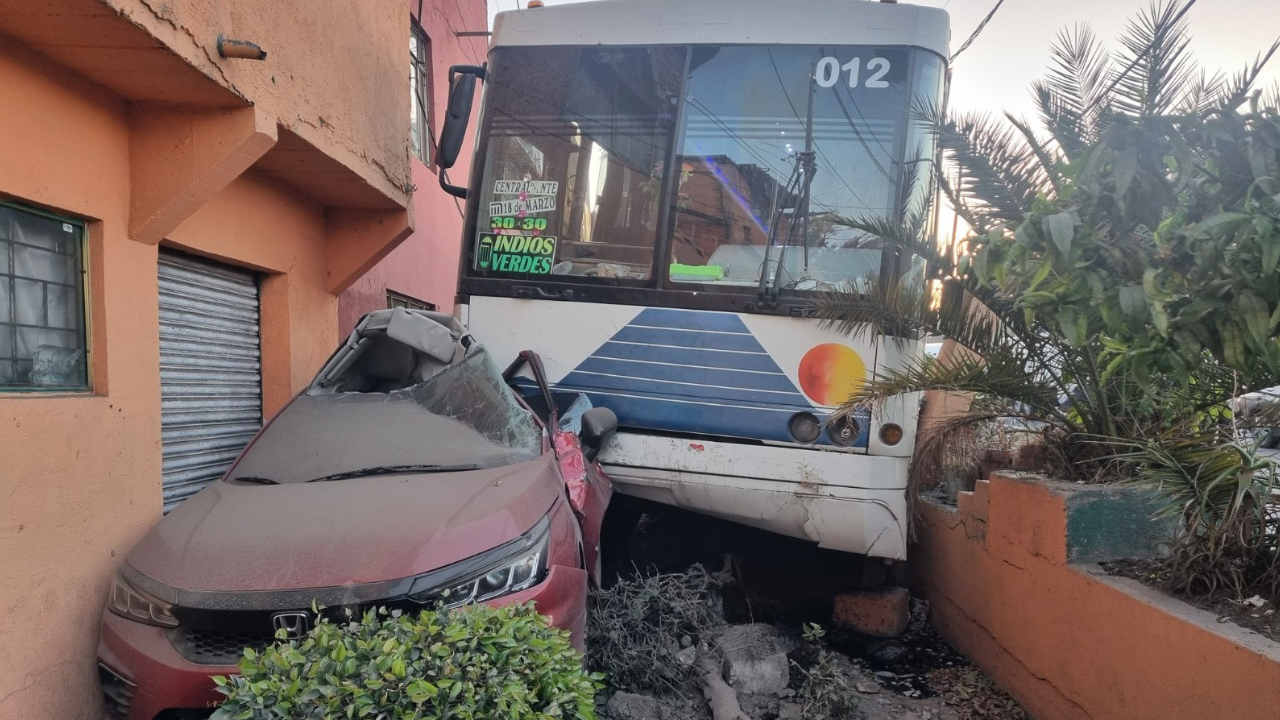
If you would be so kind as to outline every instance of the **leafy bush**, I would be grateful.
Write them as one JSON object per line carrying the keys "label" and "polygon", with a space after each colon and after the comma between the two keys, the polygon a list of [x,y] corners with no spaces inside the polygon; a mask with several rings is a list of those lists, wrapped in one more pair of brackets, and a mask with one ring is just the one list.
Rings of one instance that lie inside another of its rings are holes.
{"label": "leafy bush", "polygon": [[593,592],[588,620],[588,660],[590,669],[603,673],[612,687],[633,692],[664,692],[676,690],[694,673],[693,657],[687,657],[688,662],[681,662],[680,653],[696,646],[707,632],[723,623],[722,608],[718,595],[720,581],[699,565],[695,565],[685,572],[636,578],[619,582],[608,589]]}
{"label": "leafy bush", "polygon": [[1037,434],[1042,470],[1086,481],[1113,481],[1134,476],[1159,488],[1185,526],[1175,546],[1174,571],[1187,589],[1209,590],[1272,583],[1280,531],[1264,519],[1270,498],[1256,486],[1266,473],[1236,440],[1248,423],[1280,421],[1280,411],[1257,418],[1232,417],[1231,400],[1242,393],[1280,384],[1280,93],[1261,94],[1254,87],[1280,49],[1275,43],[1234,76],[1204,69],[1193,59],[1183,0],[1160,0],[1129,24],[1116,51],[1110,51],[1085,27],[1063,32],[1053,47],[1050,74],[1033,87],[1042,123],[1038,129],[1012,115],[941,117],[935,108],[918,109],[939,140],[946,166],[933,171],[950,206],[972,231],[963,241],[940,247],[930,232],[929,213],[912,212],[904,223],[875,217],[838,220],[928,261],[941,288],[940,303],[926,280],[883,278],[857,293],[832,293],[821,301],[818,316],[847,332],[909,337],[944,335],[963,351],[883,374],[865,385],[842,410],[850,413],[908,391],[962,392],[976,399],[968,413],[952,416],[922,433],[911,465],[911,485],[917,490],[972,468],[973,427],[1002,422]]}
{"label": "leafy bush", "polygon": [[838,666],[835,655],[823,646],[822,639],[825,635],[825,630],[817,624],[807,624],[802,627],[807,652],[812,658],[812,662],[806,667],[797,666],[804,679],[796,696],[802,705],[802,717],[808,720],[852,720],[863,716],[858,710],[858,695],[849,685],[845,675]]}
{"label": "leafy bush", "polygon": [[1236,442],[1219,443],[1216,438],[1189,438],[1168,437],[1137,443],[1127,458],[1139,466],[1135,481],[1157,490],[1164,503],[1158,515],[1180,519],[1180,533],[1173,539],[1168,566],[1175,589],[1195,595],[1213,596],[1223,590],[1241,599],[1257,592],[1274,598],[1280,594],[1280,539],[1271,498],[1277,482],[1276,462],[1260,456],[1254,447]]}
{"label": "leafy bush", "polygon": [[953,358],[931,359],[873,379],[846,406],[848,412],[904,392],[936,390],[970,393],[981,399],[968,417],[953,418],[934,441],[922,436],[913,473],[936,475],[951,445],[945,435],[966,432],[969,424],[1017,418],[1045,436],[1058,466],[1086,480],[1114,480],[1117,475],[1108,441],[1157,436],[1176,425],[1193,435],[1225,420],[1225,403],[1242,388],[1280,384],[1280,114],[1251,91],[1276,46],[1234,78],[1205,71],[1190,56],[1188,31],[1178,3],[1166,0],[1131,23],[1116,54],[1109,52],[1085,29],[1064,33],[1052,49],[1055,64],[1046,80],[1035,85],[1044,127],[1038,132],[1016,117],[940,117],[926,107],[947,160],[946,170],[935,173],[951,206],[973,231],[962,243],[940,248],[929,232],[928,214],[915,213],[902,223],[871,217],[839,221],[926,259],[943,286],[940,305],[923,278],[874,282],[863,293],[833,293],[820,303],[819,316],[844,331],[913,337],[918,333],[943,335],[969,351]]}
{"label": "leafy bush", "polygon": [[481,605],[455,610],[424,611],[417,615],[380,610],[340,624],[321,619],[307,637],[299,641],[279,642],[259,654],[248,648],[240,664],[241,676],[215,679],[226,699],[213,716],[214,720],[319,720],[331,718],[375,718],[379,720],[487,720],[498,718],[594,720],[594,698],[599,679],[584,672],[580,654],[570,646],[568,633],[552,627],[528,604],[496,608]]}

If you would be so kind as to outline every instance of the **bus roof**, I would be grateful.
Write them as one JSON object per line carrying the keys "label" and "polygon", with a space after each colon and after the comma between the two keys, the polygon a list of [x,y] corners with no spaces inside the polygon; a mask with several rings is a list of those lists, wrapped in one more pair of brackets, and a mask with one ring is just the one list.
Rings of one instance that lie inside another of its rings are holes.
{"label": "bus roof", "polygon": [[859,0],[599,0],[498,13],[492,38],[493,46],[746,44],[911,46],[924,48],[947,58],[950,32],[948,15],[944,10],[905,4]]}

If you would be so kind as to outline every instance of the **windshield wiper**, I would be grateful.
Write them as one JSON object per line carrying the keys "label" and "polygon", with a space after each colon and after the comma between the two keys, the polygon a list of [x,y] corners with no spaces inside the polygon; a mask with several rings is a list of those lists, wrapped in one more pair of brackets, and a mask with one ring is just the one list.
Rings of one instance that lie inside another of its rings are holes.
{"label": "windshield wiper", "polygon": [[357,470],[343,472],[308,480],[309,483],[335,481],[370,476],[402,474],[460,472],[479,469],[479,465],[473,464],[445,465],[433,464],[423,464],[421,465],[403,465],[371,467]]}
{"label": "windshield wiper", "polygon": [[233,478],[234,481],[252,484],[267,485],[276,485],[281,484],[277,481],[269,478],[257,476],[240,476]]}
{"label": "windshield wiper", "polygon": [[804,270],[808,272],[809,258],[809,235],[811,204],[811,191],[813,179],[816,169],[816,155],[813,136],[814,110],[816,87],[816,75],[811,75],[808,102],[807,121],[805,125],[805,150],[796,156],[800,193],[788,224],[787,235],[780,250],[771,290],[774,301],[779,295],[781,277],[784,267],[786,251],[796,230],[796,216],[799,215],[801,224],[800,239],[804,246]]}
{"label": "windshield wiper", "polygon": [[777,263],[771,286],[768,281],[770,247],[774,244],[782,214],[775,202],[761,273],[759,280],[758,294],[762,301],[770,300],[776,303],[787,250],[796,231],[797,217],[803,225],[800,232],[805,251],[805,269],[808,270],[808,254],[811,193],[813,178],[816,171],[816,155],[813,134],[816,75],[811,73],[808,100],[807,119],[803,123],[805,130],[805,150],[797,154],[783,199],[789,199],[792,194],[798,191],[788,222],[786,235],[778,254]]}

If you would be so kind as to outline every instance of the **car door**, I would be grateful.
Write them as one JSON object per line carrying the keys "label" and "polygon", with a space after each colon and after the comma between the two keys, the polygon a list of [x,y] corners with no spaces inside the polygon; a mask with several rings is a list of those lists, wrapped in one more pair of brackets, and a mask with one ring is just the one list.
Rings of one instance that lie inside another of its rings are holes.
{"label": "car door", "polygon": [[561,423],[561,405],[565,405],[566,414],[581,414],[581,403],[591,407],[585,396],[575,394],[570,402],[557,402],[557,395],[550,389],[540,357],[532,351],[524,351],[504,374],[509,383],[523,366],[527,365],[534,380],[541,404],[548,408],[547,424],[571,506],[579,523],[583,542],[584,564],[595,584],[599,586],[602,571],[601,552],[601,534],[604,517],[613,493],[612,481],[584,446],[581,435],[571,422]]}

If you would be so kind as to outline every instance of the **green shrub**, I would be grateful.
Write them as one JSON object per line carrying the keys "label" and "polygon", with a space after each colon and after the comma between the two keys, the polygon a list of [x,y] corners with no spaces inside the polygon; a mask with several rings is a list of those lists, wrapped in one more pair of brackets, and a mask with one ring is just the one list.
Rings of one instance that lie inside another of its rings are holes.
{"label": "green shrub", "polygon": [[568,633],[552,627],[528,604],[496,608],[481,605],[455,610],[424,611],[417,615],[380,610],[338,625],[322,618],[308,636],[297,641],[278,642],[261,653],[246,648],[238,677],[214,679],[226,698],[212,720],[323,720],[343,718],[371,718],[379,720],[489,720],[495,718],[531,720],[558,718],[594,719],[594,698],[599,678],[584,671],[581,655],[570,646]]}
{"label": "green shrub", "polygon": [[806,667],[796,665],[804,678],[796,698],[803,704],[801,717],[807,720],[850,720],[863,717],[859,709],[858,695],[849,685],[837,662],[836,655],[825,648],[822,639],[826,634],[824,629],[816,624],[803,625],[804,651],[813,661]]}

